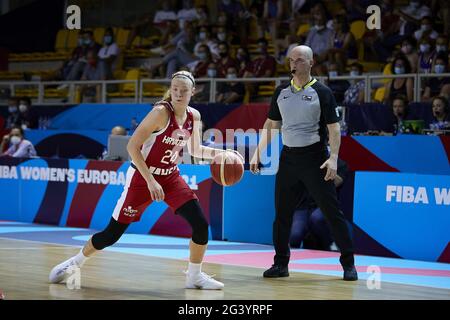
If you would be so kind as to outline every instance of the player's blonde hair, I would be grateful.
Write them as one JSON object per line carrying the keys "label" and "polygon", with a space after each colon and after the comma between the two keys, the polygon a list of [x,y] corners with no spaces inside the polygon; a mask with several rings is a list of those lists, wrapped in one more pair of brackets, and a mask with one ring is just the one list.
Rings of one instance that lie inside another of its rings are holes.
{"label": "player's blonde hair", "polygon": [[[189,71],[185,71],[184,70],[176,72],[172,76],[172,80],[176,78],[179,78],[187,80],[192,84],[192,88],[196,87],[195,86],[195,81],[193,76]],[[168,89],[164,95],[163,98],[163,100],[168,101],[172,100],[171,99],[170,89]]]}

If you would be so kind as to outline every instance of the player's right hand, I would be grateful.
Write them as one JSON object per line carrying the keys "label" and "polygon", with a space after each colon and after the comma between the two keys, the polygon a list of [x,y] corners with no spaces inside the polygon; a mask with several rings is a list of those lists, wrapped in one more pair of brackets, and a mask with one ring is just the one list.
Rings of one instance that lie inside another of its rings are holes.
{"label": "player's right hand", "polygon": [[250,171],[254,174],[259,174],[260,172],[260,163],[259,158],[257,150],[254,155],[250,161]]}
{"label": "player's right hand", "polygon": [[155,201],[159,202],[164,200],[164,193],[163,189],[159,183],[154,179],[152,179],[147,183],[148,187],[152,200]]}

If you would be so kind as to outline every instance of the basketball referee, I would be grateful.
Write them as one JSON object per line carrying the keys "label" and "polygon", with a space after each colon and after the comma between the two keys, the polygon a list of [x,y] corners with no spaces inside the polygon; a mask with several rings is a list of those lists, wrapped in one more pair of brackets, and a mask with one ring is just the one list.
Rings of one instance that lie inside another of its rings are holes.
{"label": "basketball referee", "polygon": [[[340,133],[339,116],[335,99],[330,89],[311,77],[311,69],[313,65],[313,52],[309,46],[297,46],[290,51],[289,58],[290,67],[293,77],[289,84],[279,86],[274,93],[267,119],[264,125],[267,133],[274,133],[270,130],[281,128],[283,147],[280,157],[275,186],[275,206],[276,214],[273,226],[273,240],[275,248],[274,264],[263,275],[270,278],[283,277],[289,276],[288,267],[290,256],[289,240],[294,211],[298,200],[303,192],[308,191],[320,208],[330,225],[333,236],[341,253],[340,262],[344,270],[343,280],[353,281],[358,279],[357,272],[354,263],[353,247],[349,229],[343,214],[339,209],[335,187],[333,181],[336,175],[338,154],[340,145]],[[266,148],[269,140],[268,134],[263,134],[250,164],[250,168],[253,173],[259,173],[261,151]],[[330,149],[329,154],[327,148],[327,130]]]}

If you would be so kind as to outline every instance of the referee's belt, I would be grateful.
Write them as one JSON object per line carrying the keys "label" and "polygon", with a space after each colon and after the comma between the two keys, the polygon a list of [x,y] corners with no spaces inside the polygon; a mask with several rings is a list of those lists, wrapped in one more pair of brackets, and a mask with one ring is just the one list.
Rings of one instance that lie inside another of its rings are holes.
{"label": "referee's belt", "polygon": [[[169,175],[178,170],[178,166],[174,166],[170,168],[166,169],[150,166],[148,169],[149,169],[150,173],[151,174],[163,176],[165,176]],[[133,169],[138,170],[134,163],[130,163],[132,164],[130,165]]]}

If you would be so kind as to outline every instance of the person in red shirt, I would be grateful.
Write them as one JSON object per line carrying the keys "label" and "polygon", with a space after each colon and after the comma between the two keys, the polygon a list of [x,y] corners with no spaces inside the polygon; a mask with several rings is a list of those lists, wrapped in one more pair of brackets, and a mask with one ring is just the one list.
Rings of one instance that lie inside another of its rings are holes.
{"label": "person in red shirt", "polygon": [[[258,39],[258,47],[259,55],[255,59],[251,61],[247,69],[244,73],[244,78],[263,77],[272,77],[275,75],[276,67],[276,61],[274,57],[268,54],[268,41],[264,38]],[[248,82],[246,84],[246,88],[250,93],[252,95],[257,92],[257,86],[262,84],[264,84],[260,82],[256,85]]]}
{"label": "person in red shirt", "polygon": [[158,202],[165,201],[175,213],[186,219],[192,228],[192,238],[190,242],[190,260],[186,277],[185,288],[210,289],[222,289],[224,285],[201,271],[202,261],[206,250],[208,239],[208,223],[202,211],[197,197],[180,175],[177,164],[183,148],[187,146],[191,154],[195,157],[206,159],[212,159],[218,154],[224,152],[232,152],[202,146],[200,135],[201,122],[200,113],[188,105],[195,90],[195,80],[191,73],[184,71],[180,71],[173,74],[170,88],[164,99],[156,104],[150,112],[143,120],[133,134],[127,146],[132,162],[127,171],[125,188],[118,201],[109,224],[106,229],[93,235],[81,251],[75,256],[54,267],[50,273],[49,279],[52,284],[64,281],[70,268],[80,268],[86,261],[90,257],[99,251],[114,244],[123,234],[129,225],[133,222],[139,221],[143,212],[154,201]]}

